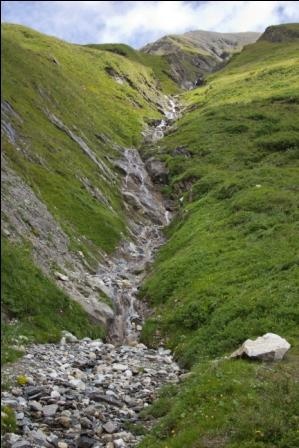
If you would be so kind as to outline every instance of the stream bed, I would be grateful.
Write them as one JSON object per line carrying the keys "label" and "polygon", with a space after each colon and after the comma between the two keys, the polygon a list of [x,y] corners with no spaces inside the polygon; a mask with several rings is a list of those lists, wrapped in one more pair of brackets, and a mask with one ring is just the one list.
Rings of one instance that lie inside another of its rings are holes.
{"label": "stream bed", "polygon": [[[153,261],[155,254],[161,245],[165,242],[162,229],[169,224],[172,216],[171,212],[166,208],[164,199],[153,183],[139,154],[137,149],[131,148],[123,151],[122,158],[115,163],[124,175],[122,192],[128,211],[132,216],[129,223],[132,239],[124,241],[113,256],[108,258],[106,262],[101,264],[96,275],[100,282],[102,291],[111,299],[115,309],[115,317],[109,328],[108,338],[113,344],[132,343],[138,341],[144,318],[146,314],[146,305],[135,298],[139,288],[147,272],[147,268]],[[173,99],[167,98],[167,105],[164,112],[166,118],[161,120],[153,127],[147,130],[147,137],[154,143],[163,137],[166,130],[178,116],[178,107]]]}
{"label": "stream bed", "polygon": [[[2,392],[2,405],[12,409],[16,418],[16,428],[1,437],[3,447],[12,448],[135,448],[143,437],[137,430],[144,426],[144,432],[148,431],[155,421],[143,421],[140,413],[156,399],[159,388],[166,384],[179,382],[182,372],[174,361],[170,352],[161,347],[155,351],[138,342],[144,318],[147,312],[144,304],[137,299],[138,290],[158,249],[164,243],[163,228],[171,221],[171,213],[166,207],[162,196],[155,187],[137,150],[133,148],[122,149],[116,164],[123,174],[122,192],[129,217],[129,238],[124,240],[112,257],[108,257],[99,267],[94,279],[113,304],[115,314],[108,331],[109,343],[87,338],[80,340],[66,331],[59,344],[35,344],[27,347],[23,358],[14,364],[6,365],[2,368],[3,381],[12,385]],[[177,107],[173,99],[168,99],[164,119],[148,130],[152,142],[159,140],[177,115]]]}

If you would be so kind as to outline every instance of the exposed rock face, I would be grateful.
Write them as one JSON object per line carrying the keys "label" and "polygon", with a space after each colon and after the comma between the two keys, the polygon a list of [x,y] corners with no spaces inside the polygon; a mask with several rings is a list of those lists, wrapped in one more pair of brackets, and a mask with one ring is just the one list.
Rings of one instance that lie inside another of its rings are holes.
{"label": "exposed rock face", "polygon": [[281,25],[273,26],[268,27],[259,39],[260,40],[268,41],[270,42],[277,43],[297,40],[299,39],[299,35],[298,24],[285,24]]}
{"label": "exposed rock face", "polygon": [[167,184],[169,171],[163,162],[152,157],[152,158],[148,159],[146,163],[146,167],[154,183],[165,184]]}
{"label": "exposed rock face", "polygon": [[44,447],[76,448],[80,447],[127,448],[136,446],[141,438],[127,428],[139,422],[139,413],[155,399],[158,389],[166,383],[175,383],[179,382],[180,370],[166,349],[152,350],[141,344],[132,347],[124,346],[116,348],[110,344],[105,344],[98,340],[93,341],[87,338],[58,345],[34,345],[28,348],[25,357],[15,365],[3,367],[3,375],[13,381],[19,374],[26,375],[28,383],[21,387],[13,387],[10,392],[4,391],[2,395],[2,405],[13,407],[17,420],[18,434],[8,434],[2,438],[3,447],[11,448]]}
{"label": "exposed rock face", "polygon": [[[106,326],[113,316],[113,310],[107,305],[96,298],[101,289],[94,281],[89,271],[89,267],[82,256],[78,253],[71,252],[69,248],[70,242],[68,237],[42,201],[36,195],[30,187],[14,172],[8,166],[4,157],[2,157],[1,170],[2,189],[1,196],[1,209],[3,220],[2,231],[8,233],[10,238],[15,241],[22,241],[22,237],[31,243],[34,260],[44,273],[50,277],[75,300],[79,302],[83,307],[94,319],[99,321]],[[52,266],[59,266],[67,275],[57,271],[52,273]]]}
{"label": "exposed rock face", "polygon": [[115,162],[121,172],[125,173],[122,189],[125,206],[130,217],[129,225],[131,234],[131,240],[124,241],[113,256],[102,262],[99,267],[96,278],[100,284],[103,292],[111,299],[115,306],[115,317],[109,328],[109,338],[114,343],[136,341],[142,328],[143,315],[145,311],[142,304],[136,298],[137,291],[146,273],[146,267],[151,262],[156,251],[164,241],[161,228],[168,223],[170,214],[166,209],[161,195],[155,189],[143,162],[137,150],[130,148],[124,150],[120,159]]}
{"label": "exposed rock face", "polygon": [[141,50],[147,53],[160,55],[164,55],[171,65],[172,75],[173,79],[184,89],[189,89],[203,84],[203,75],[213,71],[221,66],[228,61],[232,54],[241,50],[243,46],[256,41],[260,34],[252,32],[242,33],[222,33],[203,31],[199,30],[185,33],[181,35],[176,35],[166,36],[153,43],[147,45]]}
{"label": "exposed rock face", "polygon": [[232,353],[231,357],[244,357],[266,361],[276,361],[281,360],[289,349],[290,345],[286,340],[278,335],[272,333],[268,333],[254,340],[247,339],[239,349]]}

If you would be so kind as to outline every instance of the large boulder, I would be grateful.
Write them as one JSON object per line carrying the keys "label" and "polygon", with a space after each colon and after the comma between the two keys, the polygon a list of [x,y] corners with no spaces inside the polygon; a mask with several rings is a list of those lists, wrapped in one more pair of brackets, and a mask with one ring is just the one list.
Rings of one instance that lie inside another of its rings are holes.
{"label": "large boulder", "polygon": [[290,345],[286,340],[278,335],[272,333],[268,333],[260,337],[255,340],[247,339],[240,348],[231,354],[231,358],[241,357],[245,357],[265,361],[274,361],[281,360],[289,349]]}

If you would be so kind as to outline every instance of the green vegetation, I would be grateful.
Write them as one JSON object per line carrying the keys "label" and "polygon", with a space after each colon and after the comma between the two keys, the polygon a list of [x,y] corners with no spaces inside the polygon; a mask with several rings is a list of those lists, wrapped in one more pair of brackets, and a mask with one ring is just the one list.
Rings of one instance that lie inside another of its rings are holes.
{"label": "green vegetation", "polygon": [[[167,230],[168,242],[162,249],[140,294],[156,311],[143,327],[144,343],[154,346],[162,341],[173,350],[178,361],[192,372],[180,386],[173,385],[163,389],[159,400],[143,412],[144,419],[159,418],[159,423],[141,442],[141,448],[294,448],[299,445],[298,420],[298,328],[299,318],[298,295],[298,244],[299,60],[298,25],[291,24],[268,31],[268,37],[248,46],[221,71],[210,76],[204,86],[182,96],[187,111],[156,149],[155,154],[166,162],[170,172],[170,182],[163,190],[180,205],[176,218]],[[150,119],[159,118],[159,86],[169,93],[178,92],[172,80],[166,58],[142,54],[125,45],[117,44],[80,46],[71,45],[20,26],[4,25],[4,98],[18,115],[11,115],[11,123],[17,136],[17,146],[4,140],[4,150],[10,164],[34,190],[70,237],[72,249],[99,256],[99,250],[112,251],[126,230],[126,216],[119,190],[119,178],[114,176],[113,159],[119,156],[116,145],[140,146],[142,126]],[[11,361],[21,354],[15,350],[21,343],[57,341],[63,328],[79,336],[101,337],[103,330],[90,322],[81,308],[48,280],[34,265],[27,247],[6,242],[3,246],[3,315],[16,319],[3,326],[3,361]],[[292,348],[286,359],[278,364],[251,363],[223,358],[247,338],[253,338],[267,332],[275,332],[288,339]],[[76,141],[79,137],[91,150],[103,169],[93,161]],[[140,424],[127,428],[140,435],[146,431]],[[99,201],[91,192],[100,191],[109,204]],[[14,419],[6,410],[8,430],[13,429]],[[144,147],[144,155],[153,154],[153,148]],[[179,43],[180,49],[192,55],[187,46]]]}
{"label": "green vegetation", "polygon": [[[161,251],[152,273],[143,289],[143,295],[156,307],[159,317],[149,320],[144,330],[144,341],[152,344],[159,334],[175,352],[182,363],[189,367],[196,361],[206,356],[219,356],[233,349],[247,337],[253,337],[271,330],[291,338],[296,336],[299,317],[298,302],[298,231],[296,222],[298,218],[298,176],[299,120],[298,43],[276,44],[262,41],[248,47],[231,61],[225,69],[209,77],[207,85],[184,95],[190,111],[177,123],[177,129],[162,141],[160,157],[165,160],[171,172],[170,195],[184,195],[184,203],[176,219],[168,230],[169,241]],[[183,146],[190,152],[190,158],[174,154],[174,149]]]}
{"label": "green vegetation", "polygon": [[[2,244],[1,264],[2,268],[2,298],[3,314],[14,320],[7,324],[3,322],[2,329],[2,342],[1,363],[12,362],[23,353],[16,349],[21,344],[31,342],[54,342],[59,340],[62,330],[67,330],[79,337],[89,336],[95,338],[103,336],[103,329],[98,325],[92,323],[80,305],[72,300],[49,280],[42,273],[33,263],[30,256],[30,250],[22,245],[14,245],[5,240]],[[19,379],[24,382],[24,377]]]}
{"label": "green vegetation", "polygon": [[[141,294],[155,309],[155,315],[148,320],[143,330],[143,342],[155,346],[162,340],[171,348],[182,365],[191,368],[192,375],[181,388],[166,389],[159,401],[146,413],[161,418],[159,425],[141,442],[141,447],[196,448],[220,447],[231,448],[289,448],[298,446],[298,326],[299,320],[298,289],[298,193],[299,119],[298,42],[272,43],[262,39],[234,57],[225,69],[209,77],[205,86],[184,95],[186,114],[162,142],[159,156],[170,168],[171,180],[166,190],[173,198],[184,197],[176,218],[167,231],[169,241],[162,249]],[[275,332],[288,339],[293,347],[287,360],[270,366],[242,361],[212,360],[230,353],[248,338],[254,338],[267,332]],[[189,157],[173,150],[183,146]]]}
{"label": "green vegetation", "polygon": [[169,64],[164,56],[153,55],[140,52],[127,45],[123,44],[89,44],[88,47],[111,52],[120,55],[129,59],[152,69],[153,74],[157,81],[157,86],[167,94],[174,94],[179,92],[180,90],[174,80],[172,80],[171,75]]}
{"label": "green vegetation", "polygon": [[[74,248],[97,255],[99,247],[107,252],[114,249],[126,229],[126,216],[119,190],[119,181],[115,174],[112,159],[120,156],[114,145],[135,146],[141,141],[141,131],[145,121],[161,116],[157,110],[157,103],[161,95],[157,88],[157,81],[151,68],[117,54],[84,46],[72,45],[21,26],[3,24],[3,59],[4,63],[3,82],[4,101],[8,101],[18,116],[11,116],[11,123],[18,137],[17,145],[4,140],[3,148],[12,166],[29,184],[69,235]],[[71,136],[71,132],[88,146],[100,163],[104,165],[102,169],[91,160]],[[62,124],[62,129],[48,118],[49,113],[55,115]],[[98,200],[91,192],[100,190],[105,201]],[[115,80],[114,73],[125,81],[121,85]]]}
{"label": "green vegetation", "polygon": [[181,448],[185,447],[204,448],[275,448],[297,448],[299,443],[298,419],[299,411],[299,389],[295,379],[299,371],[295,369],[299,362],[297,356],[297,360],[290,358],[281,364],[267,365],[242,361],[217,361],[200,363],[192,372],[192,376],[183,382],[182,387],[173,386],[165,388],[161,393],[161,398],[143,412],[143,419],[162,417],[160,422],[139,446],[143,448]]}
{"label": "green vegetation", "polygon": [[10,407],[8,406],[5,406],[1,407],[1,434],[9,433],[11,432],[15,433],[17,430],[17,426],[15,414],[14,410]]}

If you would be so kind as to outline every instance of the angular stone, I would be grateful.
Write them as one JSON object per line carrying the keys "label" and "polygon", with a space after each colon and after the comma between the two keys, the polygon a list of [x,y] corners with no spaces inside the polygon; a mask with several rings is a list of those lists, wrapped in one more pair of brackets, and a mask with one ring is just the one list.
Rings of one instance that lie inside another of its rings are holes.
{"label": "angular stone", "polygon": [[16,419],[18,420],[22,420],[24,417],[24,413],[22,412],[16,414]]}
{"label": "angular stone", "polygon": [[118,407],[122,407],[123,403],[119,401],[113,397],[101,394],[97,392],[92,392],[89,397],[92,400],[97,402],[101,402],[102,401],[107,403]]}
{"label": "angular stone", "polygon": [[58,405],[54,404],[52,404],[50,405],[44,406],[42,410],[45,417],[53,417],[56,413],[58,409]]}
{"label": "angular stone", "polygon": [[84,391],[86,387],[85,383],[82,380],[78,379],[71,379],[70,381],[70,385],[74,387],[79,390]]}
{"label": "angular stone", "polygon": [[111,434],[117,431],[117,426],[114,421],[109,421],[103,425],[103,429],[108,433]]}
{"label": "angular stone", "polygon": [[44,387],[40,386],[27,386],[24,390],[26,395],[31,399],[34,398],[39,398],[47,393]]}
{"label": "angular stone", "polygon": [[113,370],[116,371],[124,371],[128,370],[128,366],[124,364],[116,363],[115,362],[112,366]]}
{"label": "angular stone", "polygon": [[153,157],[151,157],[146,163],[146,167],[150,175],[155,183],[159,183],[163,184],[167,183],[168,179],[169,171],[164,162],[158,160]]}
{"label": "angular stone", "polygon": [[68,444],[65,442],[62,441],[58,442],[57,446],[59,447],[57,448],[68,448]]}
{"label": "angular stone", "polygon": [[28,404],[30,409],[32,409],[34,411],[42,411],[43,407],[39,402],[35,401],[29,401]]}
{"label": "angular stone", "polygon": [[89,435],[81,435],[77,442],[77,448],[92,448],[97,441],[97,440],[93,438],[88,436]]}
{"label": "angular stone", "polygon": [[121,439],[118,439],[114,440],[114,448],[126,448],[127,445],[126,444],[123,439],[119,438]]}
{"label": "angular stone", "polygon": [[78,338],[71,333],[67,331],[62,331],[62,336],[65,338],[66,342],[73,343],[74,343],[78,342]]}
{"label": "angular stone", "polygon": [[72,421],[70,417],[63,415],[61,415],[55,419],[55,422],[59,425],[65,428],[70,428],[72,424]]}
{"label": "angular stone", "polygon": [[29,433],[30,438],[35,442],[41,444],[41,446],[46,445],[44,446],[49,446],[46,436],[41,430],[37,430],[37,431],[34,430]]}
{"label": "angular stone", "polygon": [[51,434],[47,436],[47,441],[51,444],[55,446],[58,446],[58,440],[59,440],[58,436],[55,435],[55,434]]}
{"label": "angular stone", "polygon": [[12,448],[31,448],[32,446],[30,442],[25,440],[22,440],[18,441],[12,445]]}
{"label": "angular stone", "polygon": [[58,391],[54,390],[51,392],[51,398],[55,399],[59,399],[60,397],[60,393]]}
{"label": "angular stone", "polygon": [[245,341],[241,347],[230,355],[231,358],[240,357],[247,357],[252,359],[256,359],[264,361],[274,361],[281,360],[289,349],[290,345],[286,340],[278,335],[272,333],[268,333],[260,337],[253,341],[249,339]]}

